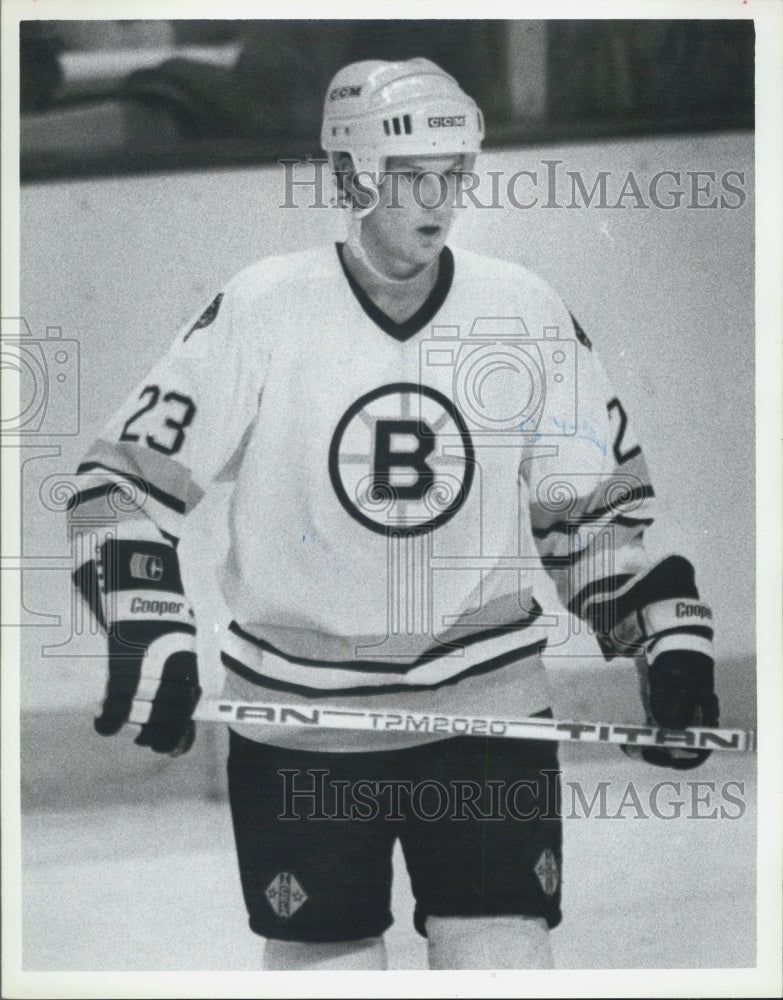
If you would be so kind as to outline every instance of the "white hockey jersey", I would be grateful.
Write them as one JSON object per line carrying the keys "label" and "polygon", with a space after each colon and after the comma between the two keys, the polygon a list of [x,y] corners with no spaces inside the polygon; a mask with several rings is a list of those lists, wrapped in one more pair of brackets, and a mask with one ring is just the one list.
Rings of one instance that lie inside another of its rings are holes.
{"label": "white hockey jersey", "polygon": [[[339,245],[261,261],[238,274],[193,325],[189,325],[102,432],[78,471],[86,480],[78,505],[105,503],[111,485],[130,481],[142,498],[127,519],[148,518],[174,543],[184,518],[216,480],[231,480],[230,548],[221,572],[221,588],[232,617],[223,644],[227,696],[292,701],[319,699],[424,711],[532,713],[549,705],[540,654],[551,628],[535,596],[544,571],[553,577],[564,606],[591,623],[607,656],[634,653],[656,640],[705,649],[712,632],[676,620],[675,599],[698,597],[690,564],[676,556],[652,567],[641,542],[655,502],[643,456],[585,334],[547,284],[518,265],[444,248],[436,287],[413,318],[398,324],[379,311],[346,269]],[[352,734],[344,748],[375,748],[423,738],[417,734]],[[335,735],[290,729],[264,734],[270,741],[309,746]]]}

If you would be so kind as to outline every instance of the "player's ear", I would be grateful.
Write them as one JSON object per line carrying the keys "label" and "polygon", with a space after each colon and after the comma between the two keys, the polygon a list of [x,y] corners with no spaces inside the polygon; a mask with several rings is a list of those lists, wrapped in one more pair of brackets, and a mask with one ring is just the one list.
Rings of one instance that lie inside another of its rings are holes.
{"label": "player's ear", "polygon": [[355,169],[352,158],[348,152],[335,152],[330,155],[331,166],[336,183],[338,200],[343,204],[351,205],[353,201],[353,180],[355,173]]}
{"label": "player's ear", "polygon": [[346,152],[338,152],[331,155],[332,168],[336,181],[338,203],[361,213],[360,217],[367,215],[374,209],[378,201],[378,193],[373,179],[364,172],[357,173],[353,160],[350,154]]}

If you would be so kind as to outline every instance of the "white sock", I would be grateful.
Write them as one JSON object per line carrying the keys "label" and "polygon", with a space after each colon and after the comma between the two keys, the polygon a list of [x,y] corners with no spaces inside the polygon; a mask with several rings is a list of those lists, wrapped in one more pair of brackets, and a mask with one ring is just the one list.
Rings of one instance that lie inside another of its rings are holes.
{"label": "white sock", "polygon": [[269,971],[326,970],[385,970],[387,966],[387,958],[383,936],[354,941],[319,943],[274,940],[270,939],[265,942],[263,968]]}
{"label": "white sock", "polygon": [[486,970],[509,969],[553,969],[554,963],[547,922],[542,918],[509,915],[484,917],[448,917],[428,916],[426,922],[428,938],[429,969],[475,969]]}

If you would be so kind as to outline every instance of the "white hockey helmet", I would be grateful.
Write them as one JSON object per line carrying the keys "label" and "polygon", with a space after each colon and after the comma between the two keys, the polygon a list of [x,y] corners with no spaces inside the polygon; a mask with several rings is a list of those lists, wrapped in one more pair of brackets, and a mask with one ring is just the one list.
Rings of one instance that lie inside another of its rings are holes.
{"label": "white hockey helmet", "polygon": [[394,62],[370,60],[353,63],[340,70],[332,80],[326,95],[321,140],[322,148],[329,153],[334,168],[334,153],[349,152],[355,169],[377,177],[384,170],[386,157],[399,156],[465,154],[467,169],[471,169],[484,137],[483,116],[474,101],[463,92],[456,80],[431,61],[424,58],[414,58],[406,61]]}

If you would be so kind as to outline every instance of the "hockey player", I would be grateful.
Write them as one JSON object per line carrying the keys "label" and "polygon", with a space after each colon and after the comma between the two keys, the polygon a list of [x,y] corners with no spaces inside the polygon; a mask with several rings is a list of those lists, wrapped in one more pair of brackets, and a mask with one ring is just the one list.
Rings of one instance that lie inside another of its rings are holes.
{"label": "hockey player", "polygon": [[[84,483],[71,517],[103,509],[117,489],[136,491],[116,530],[78,570],[76,580],[108,629],[109,679],[97,730],[109,736],[128,722],[140,728],[136,742],[161,753],[182,754],[195,737],[192,715],[200,694],[195,648],[196,621],[176,556],[182,520],[217,479],[232,483],[229,550],[222,565],[222,589],[232,616],[222,639],[227,698],[311,703],[330,698],[359,708],[388,707],[443,713],[535,715],[550,710],[541,655],[552,626],[535,597],[543,573],[551,574],[565,609],[591,623],[605,657],[636,656],[644,665],[643,695],[650,720],[669,727],[718,723],[708,610],[699,597],[691,565],[677,554],[653,563],[642,544],[655,504],[643,453],[582,329],[548,285],[522,267],[446,246],[460,186],[473,167],[484,133],[481,112],[450,76],[427,60],[359,62],[340,71],[327,91],[322,136],[350,222],[345,243],[260,261],[238,274],[176,341],[100,435],[79,471]],[[400,839],[416,900],[415,927],[426,937],[431,968],[548,968],[553,962],[548,930],[559,923],[562,861],[555,743],[394,731],[365,733],[235,725],[230,734],[230,798],[243,891],[252,929],[265,938],[265,968],[385,968],[393,844]],[[707,752],[665,748],[638,750],[650,763],[679,768],[698,766]],[[373,789],[415,788],[420,795],[357,809],[359,784]],[[514,784],[528,793],[512,817],[491,796]],[[423,794],[446,794],[446,813]]]}

